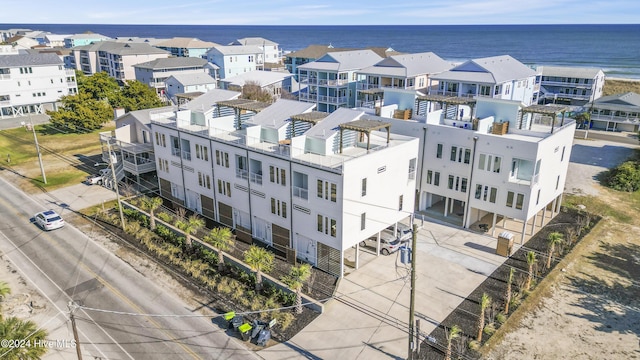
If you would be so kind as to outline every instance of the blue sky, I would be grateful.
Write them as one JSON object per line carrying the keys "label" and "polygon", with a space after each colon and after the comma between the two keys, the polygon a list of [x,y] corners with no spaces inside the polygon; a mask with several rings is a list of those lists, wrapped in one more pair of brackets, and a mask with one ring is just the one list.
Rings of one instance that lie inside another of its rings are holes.
{"label": "blue sky", "polygon": [[512,24],[638,24],[640,17],[640,0],[556,0],[552,1],[500,0],[422,0],[397,2],[376,0],[303,0],[299,1],[281,0],[156,0],[152,1],[130,0],[89,1],[83,0],[2,0],[0,7],[0,24],[17,23],[125,24],[252,25],[376,25],[409,24],[413,25]]}

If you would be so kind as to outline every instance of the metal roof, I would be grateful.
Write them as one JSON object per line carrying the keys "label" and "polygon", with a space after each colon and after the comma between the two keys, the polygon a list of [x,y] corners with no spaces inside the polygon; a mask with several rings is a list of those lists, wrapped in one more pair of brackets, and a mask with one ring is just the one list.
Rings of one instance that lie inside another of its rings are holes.
{"label": "metal roof", "polygon": [[294,115],[310,111],[315,107],[315,104],[283,99],[278,99],[278,100],[257,114],[248,122],[268,128],[273,128],[278,129],[285,125],[290,118]]}
{"label": "metal roof", "polygon": [[442,72],[451,68],[452,64],[444,60],[431,51],[422,53],[395,55],[386,58],[371,66],[358,71],[359,73],[401,77],[413,77],[424,74],[433,74]]}
{"label": "metal roof", "polygon": [[170,57],[168,58],[163,58],[141,63],[135,64],[132,66],[136,68],[159,69],[181,68],[186,67],[204,67],[205,64],[207,64],[207,60],[201,58],[191,57]]}
{"label": "metal roof", "polygon": [[0,66],[5,67],[35,66],[56,65],[60,65],[64,63],[57,54],[51,53],[44,53],[42,54],[28,54],[6,55],[0,55]]}
{"label": "metal roof", "polygon": [[500,84],[507,81],[527,78],[536,74],[536,72],[509,55],[498,56],[475,59],[467,61],[459,65],[448,71],[430,77],[436,80],[448,80],[470,82],[490,84]]}
{"label": "metal roof", "polygon": [[562,77],[567,77],[587,79],[592,79],[596,78],[601,71],[602,73],[602,69],[598,68],[594,68],[559,66],[541,66],[537,68],[543,76]]}
{"label": "metal roof", "polygon": [[181,107],[192,110],[207,110],[212,108],[220,102],[236,99],[240,96],[240,93],[232,91],[219,89],[213,89],[192,100],[188,103]]}
{"label": "metal roof", "polygon": [[469,97],[461,97],[444,95],[434,94],[429,94],[425,95],[422,95],[415,98],[419,101],[429,101],[445,103],[452,104],[473,104],[477,102],[476,99]]}
{"label": "metal roof", "polygon": [[365,49],[366,50],[361,50],[337,52],[327,53],[319,59],[315,61],[299,66],[298,69],[319,70],[326,70],[339,72],[342,71],[358,70],[372,65],[383,59],[381,57],[371,50]]}

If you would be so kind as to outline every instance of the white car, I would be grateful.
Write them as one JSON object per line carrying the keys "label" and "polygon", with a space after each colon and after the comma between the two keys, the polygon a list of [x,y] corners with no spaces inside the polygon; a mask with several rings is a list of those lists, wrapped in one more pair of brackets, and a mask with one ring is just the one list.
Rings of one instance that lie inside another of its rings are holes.
{"label": "white car", "polygon": [[34,215],[35,223],[43,229],[48,231],[57,229],[63,227],[65,224],[65,222],[59,214],[52,210],[47,210]]}
{"label": "white car", "polygon": [[[385,234],[384,231],[381,235],[380,244],[380,252],[384,255],[388,255],[400,249],[401,243],[398,239],[394,239],[391,235]],[[377,245],[377,237],[371,237],[367,239],[362,241],[361,241],[360,245],[370,247],[375,249]]]}

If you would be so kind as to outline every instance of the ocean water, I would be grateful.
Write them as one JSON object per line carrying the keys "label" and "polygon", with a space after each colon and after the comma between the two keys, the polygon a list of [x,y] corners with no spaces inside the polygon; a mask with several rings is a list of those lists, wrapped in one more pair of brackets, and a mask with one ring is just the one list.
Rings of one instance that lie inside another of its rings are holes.
{"label": "ocean water", "polygon": [[113,37],[154,37],[159,38],[182,37],[193,37],[222,44],[227,44],[238,38],[260,36],[279,43],[281,48],[286,51],[298,50],[312,44],[331,44],[336,47],[360,48],[369,46],[390,47],[397,51],[409,53],[431,51],[447,60],[458,61],[497,55],[510,55],[528,65],[558,65],[602,68],[607,76],[640,79],[640,24],[614,25],[440,25],[340,26],[230,26],[208,25],[149,25],[51,24],[0,24],[0,29],[13,28],[28,28],[62,34],[72,34],[90,31]]}

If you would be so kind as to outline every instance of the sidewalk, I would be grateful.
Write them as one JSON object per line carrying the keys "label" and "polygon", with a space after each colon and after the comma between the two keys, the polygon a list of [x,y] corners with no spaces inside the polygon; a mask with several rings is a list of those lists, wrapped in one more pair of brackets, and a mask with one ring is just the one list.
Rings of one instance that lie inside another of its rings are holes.
{"label": "sidewalk", "polygon": [[[360,269],[353,271],[339,282],[335,298],[326,304],[324,313],[289,341],[258,352],[263,359],[369,359],[406,359],[408,348],[408,327],[410,296],[409,267],[400,263],[399,253],[377,257],[373,254],[362,253],[373,260],[365,259]],[[495,255],[496,239],[464,230],[426,221],[419,232],[416,256],[416,290],[415,313],[420,322],[420,333],[428,334],[507,258]]]}

